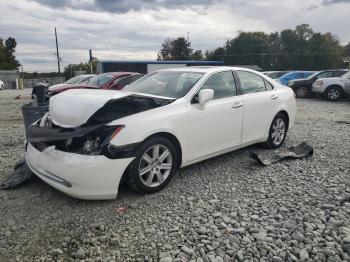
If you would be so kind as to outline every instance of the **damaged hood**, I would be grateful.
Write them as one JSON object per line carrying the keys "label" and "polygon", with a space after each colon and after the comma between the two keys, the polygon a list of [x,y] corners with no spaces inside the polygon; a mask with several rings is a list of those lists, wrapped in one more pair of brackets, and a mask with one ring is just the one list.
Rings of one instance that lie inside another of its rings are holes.
{"label": "damaged hood", "polygon": [[56,125],[66,128],[73,128],[88,124],[88,125],[95,124],[107,123],[117,119],[141,112],[159,107],[164,106],[174,101],[174,99],[161,97],[157,96],[120,91],[83,89],[76,89],[67,91],[52,97],[50,100],[50,113],[51,121]]}
{"label": "damaged hood", "polygon": [[50,107],[49,105],[50,116],[53,123],[62,127],[66,127],[66,128],[79,126],[87,122],[91,115],[95,113],[99,109],[110,100],[124,97],[130,95],[130,94],[126,92],[122,92],[105,90],[91,90],[85,89],[83,90],[76,89],[72,90],[69,90],[52,97],[50,100]]}

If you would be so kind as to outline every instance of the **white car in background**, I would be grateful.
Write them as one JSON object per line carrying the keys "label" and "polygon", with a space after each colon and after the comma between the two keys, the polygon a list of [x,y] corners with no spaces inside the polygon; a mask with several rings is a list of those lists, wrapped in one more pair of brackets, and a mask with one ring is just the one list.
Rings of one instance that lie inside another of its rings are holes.
{"label": "white car in background", "polygon": [[344,96],[345,94],[350,95],[350,72],[347,73],[340,77],[330,78],[322,78],[315,81],[312,86],[312,92],[318,94],[322,94],[325,99],[333,101],[336,101]]}
{"label": "white car in background", "polygon": [[165,187],[179,168],[249,145],[264,142],[269,148],[278,148],[284,143],[288,129],[292,127],[296,113],[296,103],[293,91],[260,73],[248,69],[233,67],[188,67],[161,70],[147,75],[132,83],[121,91],[101,90],[69,90],[51,98],[49,113],[29,128],[27,140],[26,159],[31,170],[40,178],[57,189],[77,198],[90,199],[112,199],[117,196],[120,180],[125,180],[132,189],[144,193],[154,193]]}
{"label": "white car in background", "polygon": [[4,82],[0,80],[0,90],[4,90]]}

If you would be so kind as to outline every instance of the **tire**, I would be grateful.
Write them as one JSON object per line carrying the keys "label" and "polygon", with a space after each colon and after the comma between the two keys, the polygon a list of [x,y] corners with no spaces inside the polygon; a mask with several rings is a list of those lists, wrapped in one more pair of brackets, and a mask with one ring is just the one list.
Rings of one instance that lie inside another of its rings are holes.
{"label": "tire", "polygon": [[[130,188],[138,192],[149,194],[157,192],[163,189],[170,181],[176,172],[178,159],[175,146],[166,138],[160,136],[156,136],[144,141],[136,153],[135,158],[128,168],[127,173],[127,179],[126,181]],[[167,155],[162,161],[161,157]]]}
{"label": "tire", "polygon": [[342,96],[342,89],[340,87],[336,86],[331,86],[327,88],[324,94],[324,98],[327,100],[331,101],[335,101],[339,100]]}
{"label": "tire", "polygon": [[288,128],[288,122],[284,114],[278,113],[274,118],[271,124],[269,131],[269,135],[267,141],[265,142],[265,146],[271,149],[275,149],[281,147],[283,144],[285,140]]}
{"label": "tire", "polygon": [[305,98],[308,94],[308,89],[306,87],[302,86],[300,87],[296,87],[294,90],[295,93],[298,98]]}

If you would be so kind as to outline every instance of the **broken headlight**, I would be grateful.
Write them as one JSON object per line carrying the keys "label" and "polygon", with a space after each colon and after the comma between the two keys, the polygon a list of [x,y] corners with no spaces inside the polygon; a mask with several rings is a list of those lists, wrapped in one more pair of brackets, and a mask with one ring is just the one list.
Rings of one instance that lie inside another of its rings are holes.
{"label": "broken headlight", "polygon": [[107,147],[109,144],[110,140],[116,136],[124,127],[125,126],[122,125],[118,126],[102,126],[102,127],[95,130],[89,134],[88,134],[83,138],[84,140],[82,144],[80,144],[80,152],[78,152],[82,154],[95,155],[103,154],[107,153]]}

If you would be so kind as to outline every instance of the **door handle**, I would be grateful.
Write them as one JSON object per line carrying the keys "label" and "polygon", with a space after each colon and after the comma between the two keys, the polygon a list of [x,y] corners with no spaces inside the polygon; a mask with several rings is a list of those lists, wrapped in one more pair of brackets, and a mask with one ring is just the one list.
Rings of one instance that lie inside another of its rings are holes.
{"label": "door handle", "polygon": [[274,94],[271,96],[272,101],[273,100],[274,100],[278,98],[278,95]]}
{"label": "door handle", "polygon": [[244,103],[239,102],[237,102],[233,104],[232,107],[233,108],[238,108],[244,105],[242,104]]}

